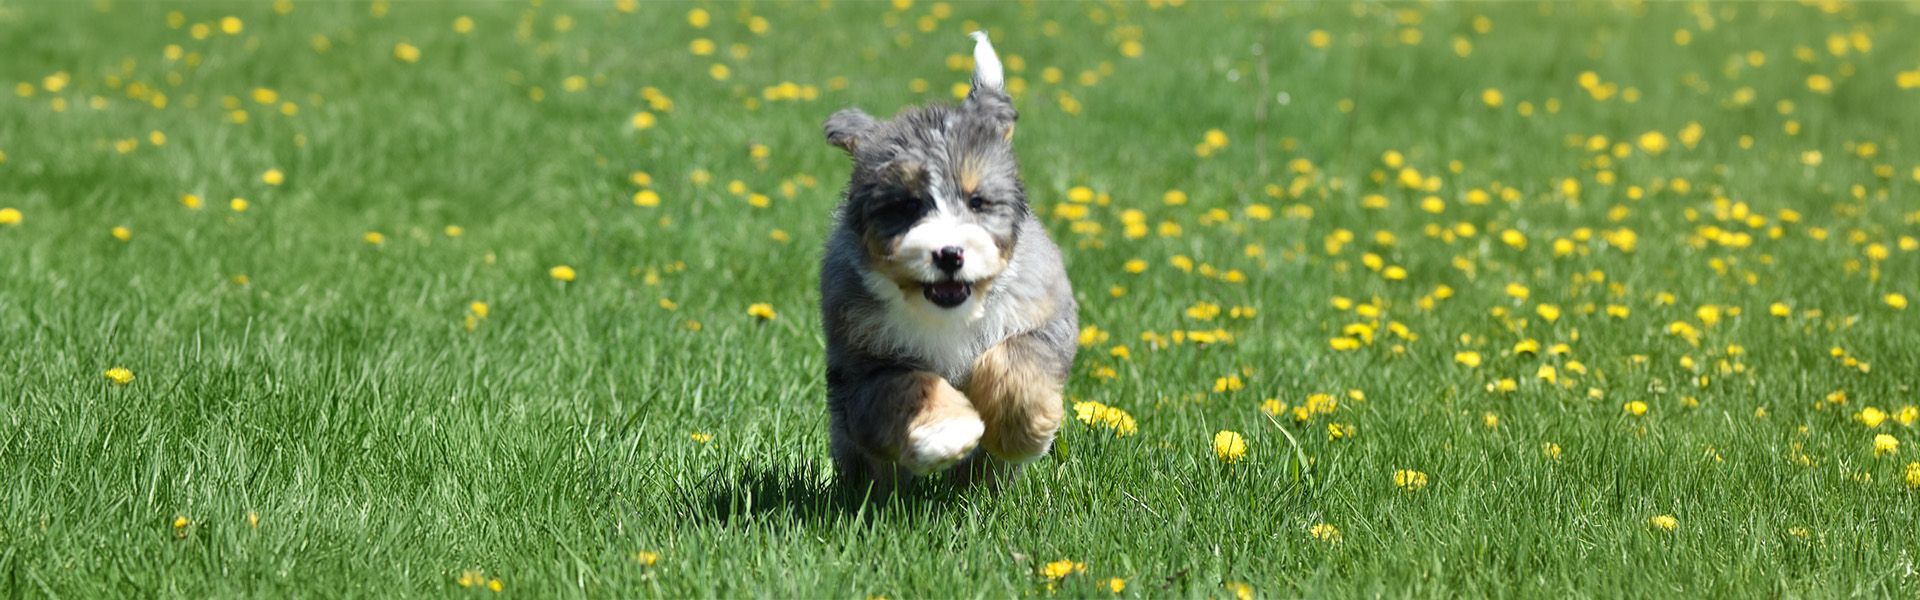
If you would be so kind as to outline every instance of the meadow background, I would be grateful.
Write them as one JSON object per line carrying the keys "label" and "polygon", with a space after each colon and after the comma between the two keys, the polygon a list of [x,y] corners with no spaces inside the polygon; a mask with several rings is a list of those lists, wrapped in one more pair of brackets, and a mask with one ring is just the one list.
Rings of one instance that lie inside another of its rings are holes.
{"label": "meadow background", "polygon": [[[1920,25],[1920,3],[1585,3],[763,3],[0,0],[0,507],[0,595],[17,596],[1011,596],[1916,596],[1920,516],[1920,309]],[[1034,208],[1065,249],[1087,329],[1068,395],[1076,413],[1055,451],[1002,494],[925,495],[882,506],[837,499],[827,463],[815,268],[848,163],[819,133],[825,115],[850,104],[880,115],[963,90],[974,28],[992,32],[1022,115],[1016,141]]]}

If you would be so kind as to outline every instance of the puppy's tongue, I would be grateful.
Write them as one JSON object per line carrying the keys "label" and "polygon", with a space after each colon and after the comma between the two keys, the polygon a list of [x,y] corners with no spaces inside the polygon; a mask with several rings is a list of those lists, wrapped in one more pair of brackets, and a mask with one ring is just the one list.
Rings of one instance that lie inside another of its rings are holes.
{"label": "puppy's tongue", "polygon": [[923,285],[923,294],[927,299],[935,304],[944,308],[952,308],[958,306],[966,301],[970,294],[970,285],[962,282],[942,282]]}

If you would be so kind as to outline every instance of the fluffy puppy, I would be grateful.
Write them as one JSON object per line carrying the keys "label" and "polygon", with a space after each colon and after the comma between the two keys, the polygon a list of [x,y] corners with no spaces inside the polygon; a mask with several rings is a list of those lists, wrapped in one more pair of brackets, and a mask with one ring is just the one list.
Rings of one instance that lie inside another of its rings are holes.
{"label": "fluffy puppy", "polygon": [[1030,209],[1011,145],[1016,116],[997,57],[985,34],[977,31],[972,89],[962,104],[907,108],[886,122],[851,107],[831,115],[824,124],[827,141],[850,154],[854,167],[825,250],[821,274],[832,453],[837,471],[850,487],[887,493],[914,478],[945,470],[962,485],[998,481],[1048,452],[1064,415],[1060,391],[1077,350],[1077,305],[1058,250]]}

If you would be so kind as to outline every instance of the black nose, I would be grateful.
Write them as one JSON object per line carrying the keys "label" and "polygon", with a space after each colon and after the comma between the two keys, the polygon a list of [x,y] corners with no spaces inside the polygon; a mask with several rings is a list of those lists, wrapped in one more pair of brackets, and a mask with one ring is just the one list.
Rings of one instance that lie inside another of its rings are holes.
{"label": "black nose", "polygon": [[947,246],[933,252],[932,260],[935,266],[945,272],[951,274],[960,270],[964,262],[962,248],[957,246]]}

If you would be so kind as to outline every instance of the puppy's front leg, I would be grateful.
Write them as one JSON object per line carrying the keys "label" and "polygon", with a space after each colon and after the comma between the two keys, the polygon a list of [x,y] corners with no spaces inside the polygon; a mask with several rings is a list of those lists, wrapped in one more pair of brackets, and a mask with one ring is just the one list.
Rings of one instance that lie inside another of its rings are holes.
{"label": "puppy's front leg", "polygon": [[1028,334],[1007,339],[981,355],[975,362],[968,384],[968,395],[987,427],[981,442],[986,452],[1006,463],[1017,465],[1037,459],[1048,452],[1062,422],[1064,410],[1061,398],[1064,370],[1041,338]]}
{"label": "puppy's front leg", "polygon": [[[854,446],[867,463],[868,476],[880,481],[889,481],[895,465],[919,476],[951,465],[966,457],[978,444],[984,425],[969,400],[940,376],[930,372],[895,369],[871,373],[857,381],[848,382],[850,389],[837,415],[846,426],[835,428],[835,446]],[[844,456],[850,454],[837,447],[836,454]],[[843,465],[843,471],[854,465]]]}

